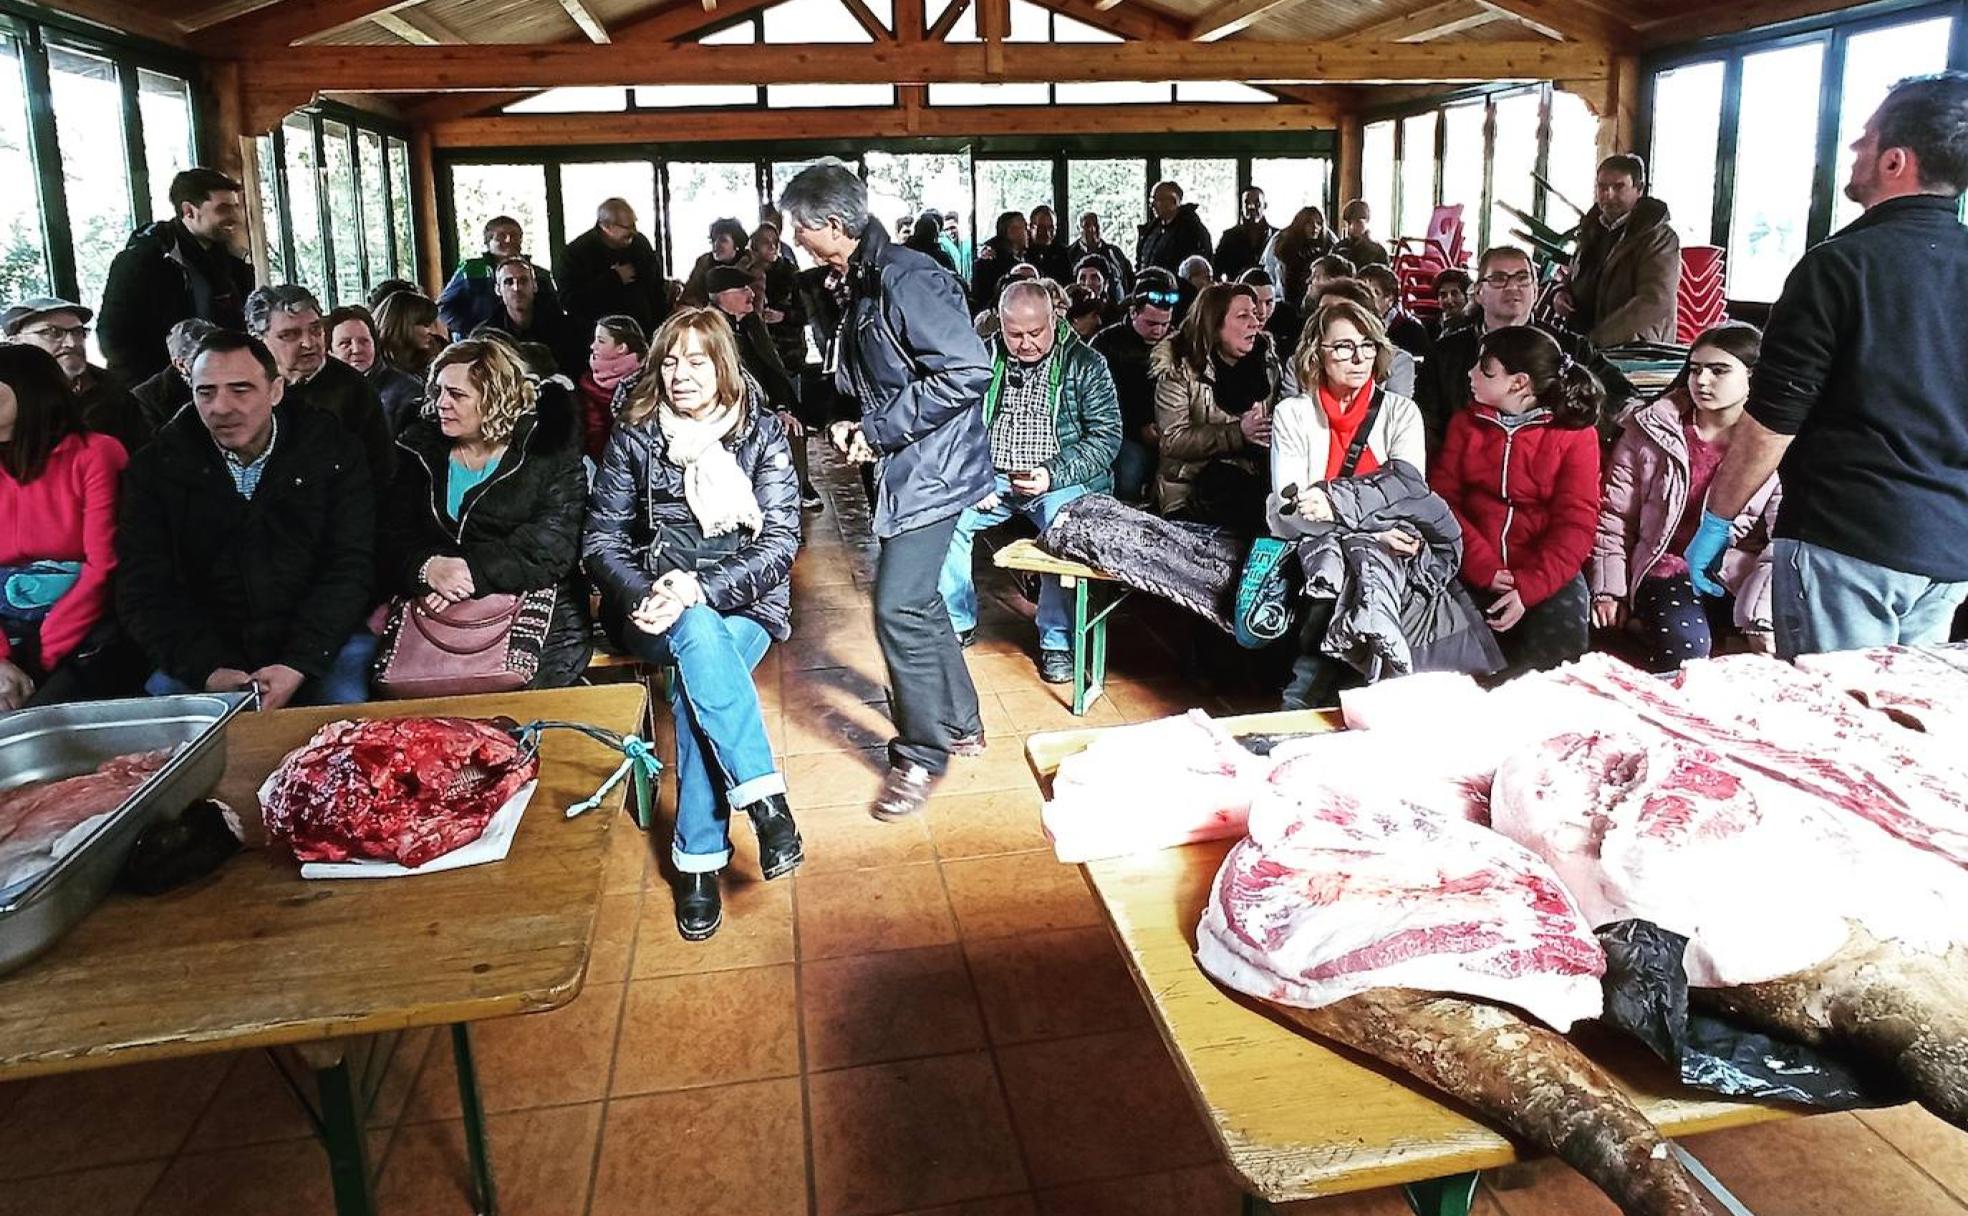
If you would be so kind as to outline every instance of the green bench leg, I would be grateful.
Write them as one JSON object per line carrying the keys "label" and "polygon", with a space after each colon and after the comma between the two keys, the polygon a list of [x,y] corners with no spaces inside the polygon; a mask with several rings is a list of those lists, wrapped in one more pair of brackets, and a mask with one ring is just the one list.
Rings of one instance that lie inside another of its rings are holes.
{"label": "green bench leg", "polygon": [[455,1068],[458,1083],[467,1149],[472,1178],[472,1198],[476,1216],[495,1216],[497,1206],[496,1187],[489,1156],[489,1146],[484,1109],[479,1091],[468,1023],[456,1023],[451,1028]]}
{"label": "green bench leg", "polygon": [[[1470,1216],[1480,1176],[1474,1172],[1409,1184],[1403,1187],[1403,1193],[1411,1210],[1418,1216]],[[1269,1216],[1274,1210],[1270,1204],[1257,1196],[1246,1193],[1242,1197],[1241,1216]]]}
{"label": "green bench leg", "polygon": [[377,1210],[372,1176],[368,1156],[362,1104],[348,1058],[344,1055],[332,1065],[314,1070],[319,1100],[318,1118],[323,1144],[328,1155],[336,1216],[374,1216]]}
{"label": "green bench leg", "polygon": [[1074,602],[1074,620],[1072,640],[1073,678],[1073,699],[1072,712],[1076,717],[1085,715],[1088,702],[1087,662],[1088,658],[1088,622],[1090,593],[1087,579],[1074,578],[1073,582]]}

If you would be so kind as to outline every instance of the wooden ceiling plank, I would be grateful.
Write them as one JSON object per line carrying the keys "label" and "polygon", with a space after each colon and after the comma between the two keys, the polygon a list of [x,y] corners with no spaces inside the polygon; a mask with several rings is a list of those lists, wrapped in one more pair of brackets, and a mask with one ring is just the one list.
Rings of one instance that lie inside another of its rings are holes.
{"label": "wooden ceiling plank", "polygon": [[1479,4],[1512,19],[1546,37],[1598,43],[1612,47],[1629,46],[1635,41],[1635,34],[1631,26],[1595,7],[1575,0],[1476,0]]}
{"label": "wooden ceiling plank", "polygon": [[64,15],[112,30],[180,47],[188,46],[183,24],[147,10],[142,4],[120,0],[63,0],[59,7]]}
{"label": "wooden ceiling plank", "polygon": [[610,34],[602,23],[588,7],[584,0],[559,0],[560,5],[567,15],[590,42],[599,45],[604,45],[610,42]]}
{"label": "wooden ceiling plank", "polygon": [[370,19],[374,24],[389,31],[406,42],[415,45],[460,45],[468,41],[459,33],[426,12],[413,8],[406,8],[400,11],[378,14]]}
{"label": "wooden ceiling plank", "polygon": [[1747,30],[1776,23],[1821,15],[1852,7],[1863,0],[1739,0],[1728,5],[1700,4],[1638,22],[1642,44],[1649,49]]}
{"label": "wooden ceiling plank", "polygon": [[1347,37],[1364,40],[1373,39],[1397,42],[1426,42],[1497,20],[1498,14],[1472,0],[1438,0],[1423,7],[1391,17],[1351,33]]}
{"label": "wooden ceiling plank", "polygon": [[199,44],[228,49],[231,57],[246,58],[383,15],[413,6],[421,0],[281,0],[275,3],[197,31]]}
{"label": "wooden ceiling plank", "polygon": [[1124,38],[1139,39],[1188,40],[1188,22],[1166,15],[1163,11],[1140,4],[1130,4],[1125,7],[1103,6],[1099,0],[1035,0],[1040,6]]}
{"label": "wooden ceiling plank", "polygon": [[1192,41],[1206,41],[1224,37],[1246,28],[1277,9],[1296,2],[1296,0],[1225,0],[1195,18],[1188,27],[1187,36]]}
{"label": "wooden ceiling plank", "polygon": [[1104,12],[1119,6],[1122,0],[1096,0],[1094,7],[1098,10]]}

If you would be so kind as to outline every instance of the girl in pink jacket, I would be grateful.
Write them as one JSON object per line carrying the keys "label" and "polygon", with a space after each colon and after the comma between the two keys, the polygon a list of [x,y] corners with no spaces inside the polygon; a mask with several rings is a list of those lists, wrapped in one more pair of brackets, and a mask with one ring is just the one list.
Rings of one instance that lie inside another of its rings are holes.
{"label": "girl in pink jacket", "polygon": [[1717,635],[1741,631],[1753,645],[1771,638],[1769,578],[1766,548],[1780,493],[1773,475],[1734,523],[1732,547],[1724,562],[1722,577],[1732,596],[1705,600],[1695,593],[1681,554],[1700,521],[1709,485],[1729,446],[1733,429],[1744,416],[1750,374],[1760,351],[1761,332],[1748,324],[1728,323],[1703,333],[1692,347],[1687,368],[1675,387],[1653,401],[1635,405],[1622,419],[1622,430],[1606,464],[1601,512],[1588,573],[1593,595],[1593,622],[1602,631],[1629,627],[1638,637],[1649,669],[1665,673],[1712,652]]}

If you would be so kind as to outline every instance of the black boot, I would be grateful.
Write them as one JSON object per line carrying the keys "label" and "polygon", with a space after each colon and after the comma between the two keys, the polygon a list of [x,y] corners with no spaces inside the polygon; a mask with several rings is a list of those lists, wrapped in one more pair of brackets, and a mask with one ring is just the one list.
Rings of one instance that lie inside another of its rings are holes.
{"label": "black boot", "polygon": [[679,933],[685,940],[700,941],[711,937],[721,925],[722,911],[718,872],[680,873],[676,894],[676,916]]}
{"label": "black boot", "polygon": [[745,809],[753,824],[758,842],[760,867],[764,879],[771,880],[789,874],[803,862],[802,842],[785,794],[776,794],[748,805]]}

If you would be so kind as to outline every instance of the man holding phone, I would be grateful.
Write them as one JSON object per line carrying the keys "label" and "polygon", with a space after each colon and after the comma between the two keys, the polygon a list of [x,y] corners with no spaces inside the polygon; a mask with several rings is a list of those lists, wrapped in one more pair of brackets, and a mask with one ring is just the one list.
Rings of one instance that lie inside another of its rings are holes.
{"label": "man holding phone", "polygon": [[[1121,417],[1114,382],[1105,360],[1056,318],[1049,292],[1038,282],[1020,281],[1005,287],[998,304],[1000,326],[985,403],[985,417],[996,480],[993,492],[960,515],[938,583],[956,633],[966,646],[975,638],[977,602],[972,573],[974,535],[1019,513],[1043,530],[1064,505],[1089,492],[1111,493],[1114,462],[1121,443]],[[1056,685],[1071,682],[1070,617],[1057,576],[1041,576],[1037,615],[1041,679]]]}

